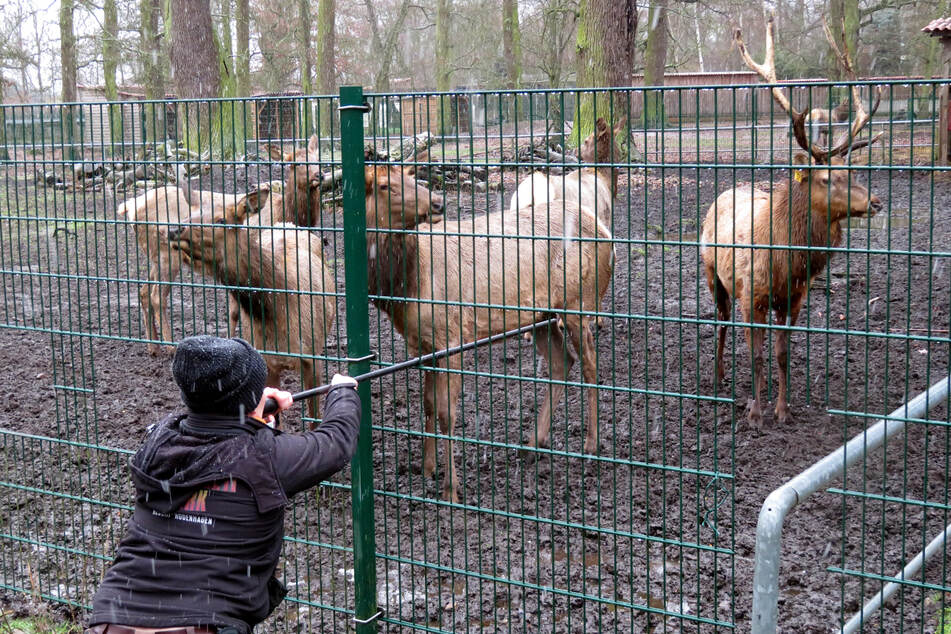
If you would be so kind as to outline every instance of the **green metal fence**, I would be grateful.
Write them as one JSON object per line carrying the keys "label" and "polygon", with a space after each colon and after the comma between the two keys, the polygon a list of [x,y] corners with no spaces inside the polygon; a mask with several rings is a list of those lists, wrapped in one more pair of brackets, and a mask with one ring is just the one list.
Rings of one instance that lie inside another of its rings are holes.
{"label": "green metal fence", "polygon": [[[0,586],[11,605],[50,600],[81,618],[122,533],[133,497],[125,464],[151,422],[180,405],[169,370],[170,344],[188,334],[230,332],[231,295],[262,288],[304,327],[254,341],[275,359],[315,361],[323,376],[389,366],[417,354],[553,316],[563,325],[460,355],[448,363],[396,373],[359,387],[366,407],[360,446],[351,469],[292,501],[280,571],[291,592],[263,629],[270,631],[588,632],[726,631],[751,628],[755,526],[760,505],[773,490],[948,373],[951,350],[951,173],[936,160],[938,82],[885,82],[883,104],[860,139],[885,132],[875,145],[851,154],[848,179],[882,199],[877,215],[846,219],[838,246],[764,248],[790,259],[830,252],[795,325],[766,320],[766,334],[791,333],[788,367],[791,423],[776,420],[777,346],[767,336],[763,428],[751,429],[744,406],[753,389],[741,305],[726,319],[717,315],[703,269],[703,219],[718,194],[754,180],[775,191],[821,168],[794,172],[797,147],[786,117],[760,85],[663,88],[663,116],[645,119],[643,89],[403,94],[366,94],[352,87],[335,96],[140,103],[138,108],[112,109],[105,103],[64,105],[53,134],[5,125],[0,202],[0,345],[7,381],[0,398]],[[895,575],[949,523],[949,403],[943,402],[844,475],[840,486],[818,493],[786,520],[778,622],[788,632],[835,628],[891,581],[901,590],[866,622],[877,631],[944,631],[951,588],[943,545],[912,579]],[[218,273],[187,265],[175,276],[167,231],[198,212],[191,225],[201,236],[234,230],[246,242],[220,249]],[[268,218],[244,228],[215,222],[248,192],[268,193]],[[609,152],[579,163],[577,147],[600,117],[619,127]],[[846,86],[810,83],[791,88],[795,107],[828,105]],[[519,191],[518,210],[508,210],[518,183],[537,171],[562,202],[546,204]],[[552,406],[550,443],[536,447],[536,419],[552,386],[565,390]],[[267,275],[229,280],[227,265],[251,257],[267,262]],[[610,186],[583,194],[567,185],[581,167]],[[715,382],[716,330],[727,325],[725,381]],[[426,427],[427,403],[456,415],[454,428]],[[445,496],[446,445],[452,441],[458,497]],[[2,106],[4,121],[34,120],[39,106]],[[584,444],[596,398],[597,452]],[[307,258],[287,259],[286,244],[310,244]],[[285,374],[285,386],[296,390],[305,378],[298,367]],[[185,175],[196,197],[191,209],[178,192]],[[259,336],[252,314],[240,322],[241,336]],[[582,357],[564,379],[551,371],[575,356]],[[145,325],[167,314],[172,336]],[[307,409],[283,422],[293,429],[309,423]],[[570,112],[585,115],[581,132],[564,125]],[[447,386],[458,387],[458,402],[447,408]],[[298,282],[300,266],[310,269],[310,282]]]}

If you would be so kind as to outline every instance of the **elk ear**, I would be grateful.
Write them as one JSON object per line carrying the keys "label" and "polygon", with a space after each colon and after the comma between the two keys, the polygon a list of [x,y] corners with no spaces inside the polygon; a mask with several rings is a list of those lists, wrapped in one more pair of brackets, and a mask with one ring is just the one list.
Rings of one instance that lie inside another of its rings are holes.
{"label": "elk ear", "polygon": [[621,117],[615,125],[613,129],[615,134],[623,132],[626,128],[628,119],[626,115]]}
{"label": "elk ear", "polygon": [[310,153],[315,154],[319,153],[320,145],[320,141],[318,136],[315,134],[310,137],[307,147],[307,151],[310,155]]}
{"label": "elk ear", "polygon": [[[810,165],[809,156],[803,152],[796,152],[793,157],[793,165]],[[806,180],[806,172],[801,169],[793,169],[793,177],[797,182],[801,183]]]}
{"label": "elk ear", "polygon": [[365,195],[369,196],[372,192],[373,186],[376,176],[376,171],[374,166],[367,166],[365,169]]}
{"label": "elk ear", "polygon": [[257,213],[263,208],[270,196],[270,187],[266,184],[262,184],[257,190],[250,192],[243,198],[244,204],[247,208],[247,213]]}

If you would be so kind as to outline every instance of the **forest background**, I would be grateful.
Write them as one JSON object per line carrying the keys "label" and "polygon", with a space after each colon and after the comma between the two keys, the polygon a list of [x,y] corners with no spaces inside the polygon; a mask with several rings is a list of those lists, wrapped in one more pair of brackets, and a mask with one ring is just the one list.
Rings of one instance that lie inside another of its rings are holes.
{"label": "forest background", "polygon": [[708,2],[604,0],[68,0],[57,2],[1,0],[0,5],[0,84],[5,103],[76,101],[77,85],[102,86],[107,99],[118,99],[120,90],[130,90],[150,98],[238,97],[275,93],[332,94],[340,85],[359,84],[377,91],[584,87],[665,84],[665,75],[681,72],[746,70],[731,45],[733,27],[743,28],[754,51],[761,49],[766,15],[775,13],[778,28],[777,69],[780,78],[841,78],[822,31],[822,19],[842,25],[860,77],[904,76],[929,78],[939,71],[939,42],[919,31],[932,19],[951,15],[951,0],[793,0],[756,3],[734,0]]}

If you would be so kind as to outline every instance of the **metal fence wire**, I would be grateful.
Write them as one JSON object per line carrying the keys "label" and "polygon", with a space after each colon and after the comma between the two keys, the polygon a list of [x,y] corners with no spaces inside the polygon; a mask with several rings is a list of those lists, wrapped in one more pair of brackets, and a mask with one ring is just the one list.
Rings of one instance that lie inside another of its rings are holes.
{"label": "metal fence wire", "polygon": [[[880,138],[829,166],[802,159],[788,119],[761,85],[545,91],[371,94],[347,87],[338,95],[202,101],[2,105],[0,199],[0,345],[6,380],[0,401],[0,585],[6,605],[52,602],[81,620],[121,537],[133,498],[127,463],[151,423],[182,406],[169,370],[172,346],[185,335],[237,333],[253,342],[292,391],[312,387],[339,370],[357,374],[528,324],[556,319],[520,336],[361,384],[365,415],[359,450],[350,469],[291,501],[280,570],[290,595],[259,631],[595,632],[762,631],[752,617],[757,516],[770,493],[945,376],[951,354],[951,174],[936,145],[941,81],[882,82],[882,106],[851,142]],[[857,460],[785,519],[778,582],[778,622],[783,631],[839,630],[872,599],[859,624],[867,631],[945,632],[951,615],[945,532],[949,522],[949,404],[946,392],[922,413],[900,415],[903,430]],[[851,85],[812,83],[783,86],[798,109],[835,106]],[[303,406],[282,421],[292,431],[320,421],[318,411]],[[848,121],[808,133],[826,147],[850,132]],[[754,367],[763,380],[759,421],[748,416]],[[860,83],[863,107],[870,110],[876,86]],[[764,340],[759,362],[752,361],[748,340]],[[934,556],[901,573],[922,549]],[[718,340],[726,372],[717,379]]]}

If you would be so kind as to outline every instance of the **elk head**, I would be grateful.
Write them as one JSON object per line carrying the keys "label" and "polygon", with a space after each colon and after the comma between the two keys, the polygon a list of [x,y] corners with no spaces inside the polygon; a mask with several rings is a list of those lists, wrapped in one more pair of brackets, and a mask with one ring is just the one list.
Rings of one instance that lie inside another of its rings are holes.
{"label": "elk head", "polygon": [[189,222],[169,229],[168,236],[172,250],[178,251],[186,262],[191,265],[200,264],[206,271],[211,272],[215,261],[220,254],[222,262],[224,252],[230,250],[225,246],[227,230],[242,227],[245,220],[252,214],[260,211],[270,195],[270,190],[266,185],[237,199],[233,203],[226,204],[219,212],[217,209],[209,223]]}
{"label": "elk head", "polygon": [[428,219],[433,222],[440,220],[443,209],[443,200],[441,196],[428,190],[417,182],[414,176],[415,170],[412,166],[377,165],[365,167],[365,182],[367,226],[381,228],[410,228]]}
{"label": "elk head", "polygon": [[[852,181],[850,171],[846,169],[814,169],[809,170],[795,169],[793,174],[794,186],[801,187],[813,210],[826,210],[827,219],[823,222],[835,223],[851,216],[859,217],[873,215],[882,209],[882,203],[878,196],[871,194],[866,187]],[[794,164],[805,166],[810,164],[810,157],[802,152],[798,152],[793,156]],[[844,167],[847,161],[839,157],[832,157],[828,164],[833,167]]]}
{"label": "elk head", "polygon": [[579,157],[583,162],[592,163],[608,163],[621,154],[615,142],[615,137],[625,129],[627,117],[622,117],[613,128],[608,125],[604,118],[600,117],[596,120],[594,132],[584,140],[579,150]]}
{"label": "elk head", "polygon": [[284,218],[302,226],[313,226],[319,214],[319,191],[323,178],[319,162],[319,136],[312,135],[306,147],[284,153],[279,146],[268,144],[265,148],[273,160],[284,164],[287,168],[284,184],[284,195],[292,215],[285,213]]}

